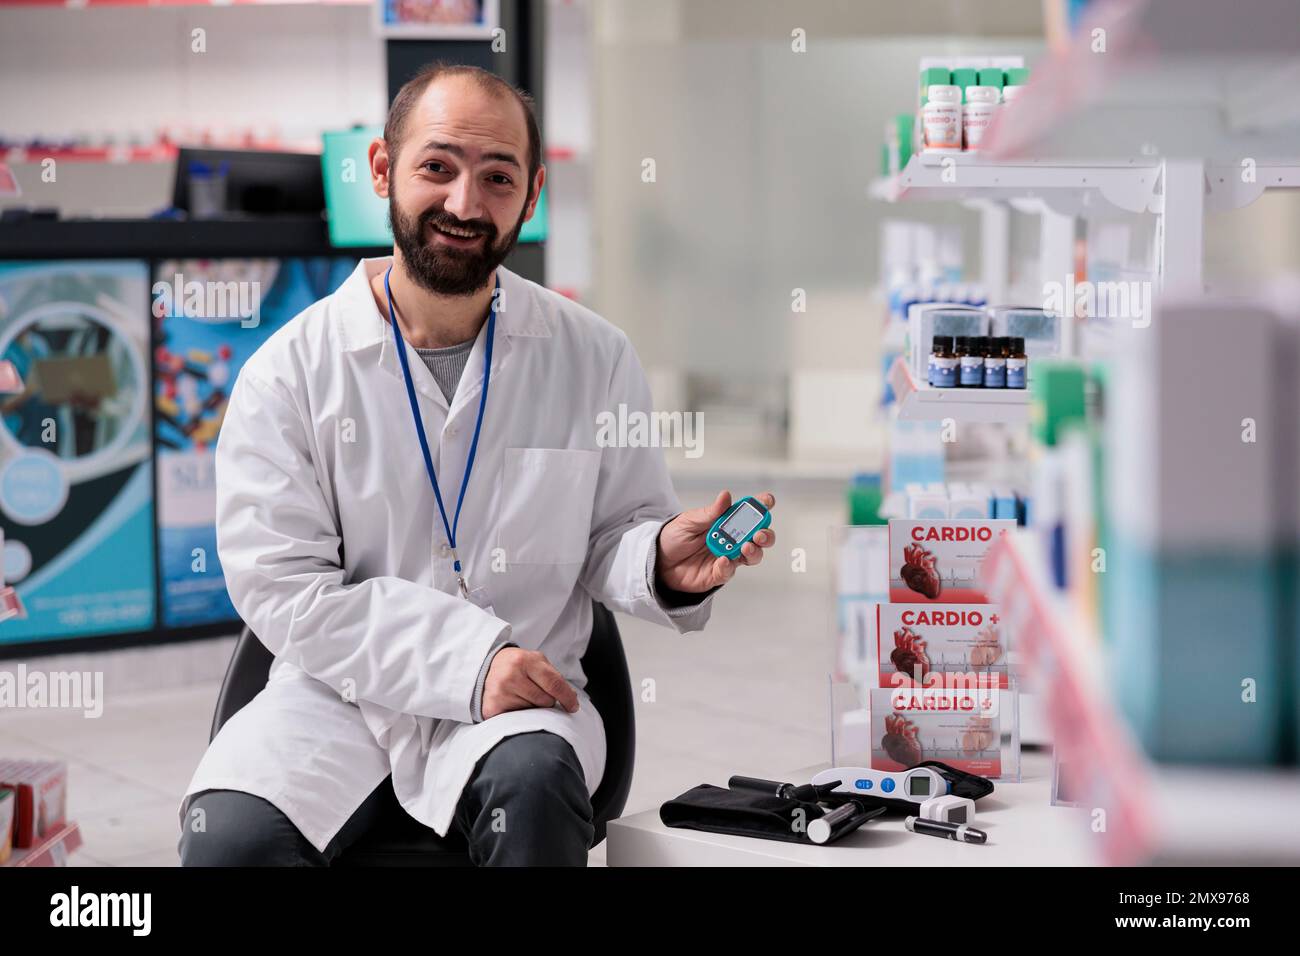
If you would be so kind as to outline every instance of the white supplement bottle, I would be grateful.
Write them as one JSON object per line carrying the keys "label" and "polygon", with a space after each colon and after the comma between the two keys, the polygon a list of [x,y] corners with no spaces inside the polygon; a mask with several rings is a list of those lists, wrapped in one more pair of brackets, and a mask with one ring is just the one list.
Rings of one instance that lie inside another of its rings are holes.
{"label": "white supplement bottle", "polygon": [[998,108],[1000,93],[997,87],[989,86],[967,86],[966,91],[966,100],[963,110],[963,133],[965,150],[978,150]]}
{"label": "white supplement bottle", "polygon": [[961,93],[959,87],[952,85],[931,85],[928,89],[928,100],[922,112],[925,151],[934,152],[960,152],[962,140],[962,116]]}
{"label": "white supplement bottle", "polygon": [[1003,88],[1001,96],[1003,104],[1010,103],[1019,97],[1025,88],[1023,85],[1008,85]]}

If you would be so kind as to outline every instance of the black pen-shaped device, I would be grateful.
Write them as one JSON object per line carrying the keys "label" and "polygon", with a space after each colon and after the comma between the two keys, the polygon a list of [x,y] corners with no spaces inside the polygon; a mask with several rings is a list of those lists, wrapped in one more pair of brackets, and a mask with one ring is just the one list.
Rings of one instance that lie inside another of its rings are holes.
{"label": "black pen-shaped device", "polygon": [[908,831],[971,844],[986,844],[988,835],[983,831],[967,825],[951,823],[945,821],[929,820],[909,815],[903,823]]}
{"label": "black pen-shaped device", "polygon": [[737,775],[733,775],[728,782],[729,789],[744,789],[773,795],[784,799],[814,802],[822,799],[840,785],[841,781],[815,786],[808,784],[797,785],[790,783]]}

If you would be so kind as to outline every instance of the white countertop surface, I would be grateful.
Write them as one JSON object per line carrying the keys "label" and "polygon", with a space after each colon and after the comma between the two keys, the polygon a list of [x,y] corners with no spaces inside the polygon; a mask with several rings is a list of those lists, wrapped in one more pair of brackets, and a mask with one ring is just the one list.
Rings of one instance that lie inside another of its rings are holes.
{"label": "white countertop surface", "polygon": [[[977,802],[973,825],[989,834],[986,845],[967,845],[905,831],[902,815],[892,812],[869,822],[834,844],[820,846],[733,836],[663,826],[657,808],[610,822],[605,855],[609,866],[989,866],[1024,865],[1080,866],[1097,864],[1097,856],[1089,845],[1093,839],[1086,814],[1077,809],[1049,805],[1051,761],[1046,753],[1023,753],[1021,783],[994,782],[995,792]],[[822,764],[781,775],[782,780],[801,784],[829,765]],[[724,786],[726,776],[719,780],[702,781]]]}

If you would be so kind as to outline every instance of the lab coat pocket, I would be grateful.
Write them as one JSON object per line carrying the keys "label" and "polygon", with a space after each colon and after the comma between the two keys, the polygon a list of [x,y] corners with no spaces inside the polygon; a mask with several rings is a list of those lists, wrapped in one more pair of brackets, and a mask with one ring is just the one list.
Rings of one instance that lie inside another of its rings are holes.
{"label": "lab coat pocket", "polygon": [[595,450],[536,448],[506,448],[503,477],[504,512],[500,522],[499,542],[506,564],[551,564],[582,563],[586,558],[592,512],[600,462],[600,452]]}

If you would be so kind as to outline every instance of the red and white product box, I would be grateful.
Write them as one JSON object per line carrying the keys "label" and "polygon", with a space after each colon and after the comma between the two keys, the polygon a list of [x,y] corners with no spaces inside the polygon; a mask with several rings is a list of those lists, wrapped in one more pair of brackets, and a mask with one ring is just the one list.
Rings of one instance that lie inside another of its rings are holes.
{"label": "red and white product box", "polygon": [[891,519],[889,523],[890,601],[894,603],[932,603],[955,604],[987,603],[988,599],[980,583],[979,568],[994,540],[1015,529],[1015,521],[1006,519],[955,519],[917,520]]}
{"label": "red and white product box", "polygon": [[967,772],[987,777],[998,777],[1001,773],[1001,723],[998,716],[999,694],[995,689],[877,688],[870,691],[871,746],[871,768],[895,772],[907,769],[926,760],[936,760]]}
{"label": "red and white product box", "polygon": [[1008,688],[1007,636],[996,604],[952,605],[882,604],[877,606],[877,632],[880,688],[912,686],[969,688],[988,687]]}
{"label": "red and white product box", "polygon": [[15,803],[14,790],[0,786],[0,864],[6,863],[12,852],[12,842],[13,818]]}
{"label": "red and white product box", "polygon": [[15,790],[13,845],[21,849],[29,848],[38,840],[65,822],[66,810],[67,771],[64,762],[29,760],[0,760],[0,785]]}

